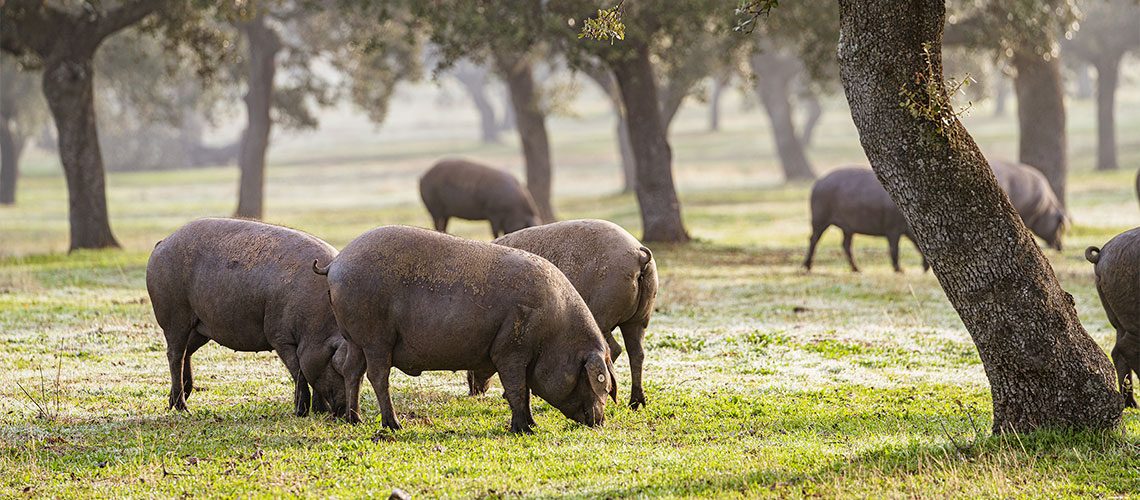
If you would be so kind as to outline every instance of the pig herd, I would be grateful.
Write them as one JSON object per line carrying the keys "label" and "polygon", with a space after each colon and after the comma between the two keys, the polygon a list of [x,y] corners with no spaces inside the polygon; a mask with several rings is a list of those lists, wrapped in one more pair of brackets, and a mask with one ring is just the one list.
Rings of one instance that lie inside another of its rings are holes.
{"label": "pig herd", "polygon": [[[190,357],[210,340],[236,351],[275,351],[294,380],[294,414],[327,413],[350,422],[360,422],[359,391],[366,372],[377,398],[384,427],[401,428],[390,397],[389,377],[392,367],[413,376],[432,370],[466,371],[470,395],[486,393],[490,377],[497,373],[510,408],[512,432],[532,432],[531,392],[573,420],[592,427],[604,422],[605,399],[618,400],[613,361],[625,347],[631,367],[630,406],[635,409],[647,404],[643,388],[644,338],[659,285],[653,254],[620,226],[603,220],[573,220],[542,225],[530,194],[511,174],[463,160],[442,160],[420,178],[420,193],[437,231],[404,226],[382,226],[360,235],[340,251],[314,236],[293,229],[240,219],[200,219],[187,224],[156,245],[147,265],[146,284],[157,321],[165,336],[171,380],[168,407],[183,411],[194,387]],[[915,239],[904,219],[869,168],[845,167],[832,172],[815,183],[810,200],[812,231],[804,267],[810,271],[818,239],[831,224],[843,230],[843,249],[852,271],[858,271],[850,250],[854,233],[887,237],[893,268],[899,272],[899,238]],[[1140,370],[1140,227],[1085,253],[1095,267],[1097,289],[1118,338],[1112,356],[1126,400],[1133,407],[1130,372]],[[1029,229],[1058,251],[1068,218],[1040,172],[1022,165],[993,161],[990,166]],[[450,217],[489,221],[495,240],[487,244],[444,234]],[[620,328],[623,344],[613,337]]]}
{"label": "pig herd", "polygon": [[[157,244],[148,261],[146,283],[156,318],[165,336],[171,381],[168,407],[183,411],[194,389],[191,356],[210,340],[236,351],[276,351],[294,379],[294,414],[328,413],[351,422],[360,422],[359,390],[366,372],[377,397],[384,427],[401,428],[388,389],[392,367],[415,377],[429,370],[466,370],[470,395],[486,393],[490,377],[497,372],[512,414],[509,428],[514,432],[532,432],[530,394],[535,394],[573,420],[592,427],[604,422],[605,399],[618,400],[613,361],[623,350],[611,331],[620,328],[631,366],[630,406],[636,409],[647,403],[642,385],[643,341],[659,285],[652,253],[621,227],[603,220],[576,220],[540,225],[529,194],[511,175],[468,162],[443,160],[421,178],[421,193],[439,232],[407,226],[383,226],[360,235],[340,251],[316,237],[296,230],[249,220],[210,218],[190,222]],[[490,220],[494,234],[509,233],[488,244],[443,234],[451,216]]]}

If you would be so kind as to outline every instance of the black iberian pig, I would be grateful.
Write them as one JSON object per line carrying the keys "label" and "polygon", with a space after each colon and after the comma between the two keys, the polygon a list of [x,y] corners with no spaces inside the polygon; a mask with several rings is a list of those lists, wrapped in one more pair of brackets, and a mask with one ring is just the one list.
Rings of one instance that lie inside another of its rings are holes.
{"label": "black iberian pig", "polygon": [[[865,167],[850,166],[837,168],[813,184],[810,199],[812,232],[806,257],[803,265],[807,270],[811,269],[816,246],[823,232],[833,224],[843,231],[843,249],[852,271],[859,271],[853,259],[851,247],[853,235],[858,234],[887,237],[892,265],[896,272],[902,272],[899,262],[899,242],[902,235],[914,242],[915,238],[903,216],[872,170]],[[924,271],[930,267],[924,257],[923,262]]]}
{"label": "black iberian pig", "polygon": [[436,231],[445,232],[450,218],[455,217],[468,220],[489,220],[494,237],[536,225],[541,223],[536,206],[528,190],[509,173],[469,161],[458,159],[446,159],[438,162],[421,177],[419,186],[422,199],[433,220]]}
{"label": "black iberian pig", "polygon": [[295,381],[294,405],[297,416],[306,416],[310,407],[309,383],[314,387],[313,411],[344,413],[344,382],[333,359],[344,357],[343,344],[329,301],[327,280],[311,274],[312,261],[329,262],[337,255],[335,249],[320,239],[297,230],[248,220],[208,218],[190,222],[157,244],[148,262],[145,280],[156,318],[165,335],[171,380],[169,407],[185,411],[187,398],[193,390],[191,355],[210,340],[237,351],[276,351]]}
{"label": "black iberian pig", "polygon": [[359,421],[359,388],[365,370],[377,396],[384,427],[400,429],[389,394],[389,374],[393,366],[414,377],[427,370],[498,371],[512,413],[511,432],[530,432],[534,424],[530,408],[531,391],[575,421],[591,426],[603,424],[606,395],[617,401],[612,366],[606,343],[586,304],[562,272],[551,263],[531,253],[494,244],[471,241],[428,230],[402,226],[387,226],[370,230],[349,243],[326,269],[314,264],[313,272],[327,275],[334,312],[349,347],[344,367],[349,421]]}
{"label": "black iberian pig", "polygon": [[1132,372],[1140,373],[1140,228],[1135,228],[1115,236],[1100,248],[1091,246],[1086,249],[1085,257],[1094,267],[1096,287],[1103,307],[1111,324],[1116,330],[1116,339],[1111,355],[1117,374],[1120,389],[1128,407],[1137,407],[1132,385]]}
{"label": "black iberian pig", "polygon": [[[555,264],[567,277],[585,301],[610,347],[613,360],[623,351],[611,332],[619,326],[630,359],[632,384],[629,405],[635,409],[646,404],[642,382],[645,330],[649,322],[658,288],[656,265],[651,252],[623,228],[609,221],[586,219],[559,222],[525,229],[497,238],[494,243],[531,252]],[[469,392],[473,395],[485,393],[491,373],[468,372]]]}
{"label": "black iberian pig", "polygon": [[1062,242],[1063,234],[1068,224],[1068,217],[1047,180],[1041,172],[1030,166],[1001,161],[989,161],[1000,186],[1006,194],[1028,228],[1047,243],[1051,247],[1059,251],[1063,249]]}

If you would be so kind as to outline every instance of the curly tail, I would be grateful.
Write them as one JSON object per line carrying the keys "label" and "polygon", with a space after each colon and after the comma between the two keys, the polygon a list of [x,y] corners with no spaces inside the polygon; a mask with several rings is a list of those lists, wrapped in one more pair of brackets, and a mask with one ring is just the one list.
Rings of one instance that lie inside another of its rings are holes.
{"label": "curly tail", "polygon": [[646,246],[641,246],[639,249],[641,253],[639,257],[639,261],[641,265],[641,272],[645,273],[648,267],[649,263],[653,260],[653,256],[650,250]]}
{"label": "curly tail", "polygon": [[1089,246],[1085,251],[1085,257],[1090,263],[1094,264],[1098,263],[1100,257],[1101,249],[1095,246]]}
{"label": "curly tail", "polygon": [[318,264],[319,260],[314,260],[312,267],[313,272],[318,275],[327,276],[331,265],[331,261],[328,266],[320,267]]}

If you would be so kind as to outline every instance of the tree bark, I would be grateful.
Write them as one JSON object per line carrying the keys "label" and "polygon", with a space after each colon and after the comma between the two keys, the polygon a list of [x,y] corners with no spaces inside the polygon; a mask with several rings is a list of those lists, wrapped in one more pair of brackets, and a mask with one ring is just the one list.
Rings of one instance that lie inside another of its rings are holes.
{"label": "tree bark", "polygon": [[672,172],[672,151],[667,139],[665,123],[662,119],[648,46],[643,42],[626,40],[632,55],[619,61],[611,61],[611,68],[617,81],[625,108],[630,140],[636,163],[636,191],[643,224],[643,240],[650,242],[687,242],[690,238],[684,226]]}
{"label": "tree bark", "polygon": [[1036,167],[1045,176],[1061,204],[1065,205],[1067,171],[1064,98],[1059,59],[1054,57],[1047,60],[1028,49],[1015,50],[1010,63],[1017,69],[1014,85],[1018,103],[1019,132],[1019,162]]}
{"label": "tree bark", "polygon": [[1096,93],[1097,105],[1097,170],[1114,170],[1118,168],[1115,127],[1115,93],[1118,85],[1120,64],[1123,54],[1104,54],[1095,66],[1097,71]]}
{"label": "tree bark", "polygon": [[791,182],[814,180],[815,176],[799,138],[796,132],[790,99],[791,93],[791,83],[801,69],[798,60],[776,53],[774,47],[767,47],[753,53],[749,60],[756,79],[756,90],[764,106],[770,122],[770,128],[786,181]]}
{"label": "tree bark", "polygon": [[259,15],[239,26],[247,41],[247,91],[244,97],[247,111],[247,127],[243,133],[239,159],[240,176],[238,205],[235,216],[257,219],[263,218],[264,196],[265,162],[272,125],[271,115],[276,67],[276,57],[282,48],[278,34],[266,24],[264,15]]}
{"label": "tree bark", "polygon": [[497,120],[495,111],[486,91],[488,76],[487,71],[483,68],[470,63],[466,63],[461,66],[457,66],[454,75],[471,99],[480,117],[481,142],[485,144],[494,144],[499,143],[499,136],[500,125]]}
{"label": "tree bark", "polygon": [[545,112],[542,110],[533,75],[533,66],[529,60],[500,53],[495,55],[497,64],[510,91],[510,98],[515,114],[516,123],[524,155],[527,187],[536,204],[544,224],[557,221],[551,204],[552,180],[551,153],[545,119]]}
{"label": "tree bark", "polygon": [[15,205],[17,183],[18,179],[19,160],[26,142],[27,137],[13,129],[14,120],[7,116],[0,116],[0,205]]}
{"label": "tree bark", "polygon": [[59,153],[67,182],[69,198],[70,243],[69,250],[106,248],[119,246],[111,230],[107,208],[104,166],[97,133],[94,103],[92,52],[82,50],[77,53],[60,54],[45,61],[43,77],[43,92],[57,128]]}
{"label": "tree bark", "polygon": [[1106,355],[1081,327],[1072,297],[1061,288],[1049,264],[1001,189],[981,152],[961,123],[947,112],[936,119],[918,118],[900,104],[908,101],[899,91],[905,88],[919,95],[910,102],[921,107],[929,98],[946,103],[949,98],[942,87],[931,97],[915,82],[916,74],[942,86],[941,37],[945,19],[945,0],[840,0],[841,24],[839,55],[841,78],[864,149],[878,177],[905,216],[942,287],[974,340],[991,386],[994,432],[1025,432],[1045,428],[1107,429],[1119,426],[1124,402],[1116,388],[1114,371]]}

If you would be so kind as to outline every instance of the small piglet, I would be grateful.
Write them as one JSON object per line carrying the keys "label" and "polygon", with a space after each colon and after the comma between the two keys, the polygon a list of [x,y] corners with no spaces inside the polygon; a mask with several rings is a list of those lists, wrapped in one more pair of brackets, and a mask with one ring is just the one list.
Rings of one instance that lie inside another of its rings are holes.
{"label": "small piglet", "polygon": [[[864,167],[851,166],[836,169],[817,181],[813,186],[810,197],[812,232],[806,257],[803,266],[810,271],[817,243],[824,231],[833,224],[843,231],[843,249],[852,271],[859,271],[853,259],[851,247],[853,234],[862,234],[876,236],[885,236],[888,240],[892,265],[896,272],[902,272],[899,262],[899,242],[902,235],[914,242],[915,238],[903,216],[872,170]],[[930,268],[924,257],[923,262],[924,271]]]}
{"label": "small piglet", "polygon": [[[295,381],[294,407],[297,416],[307,415],[311,400],[313,411],[344,414],[344,381],[333,359],[343,359],[342,340],[329,302],[327,281],[310,271],[312,261],[329,262],[337,255],[334,248],[317,238],[297,230],[247,220],[206,218],[190,222],[157,244],[147,263],[146,282],[155,316],[165,336],[171,380],[169,407],[185,411],[187,398],[193,390],[191,355],[211,340],[236,351],[276,351]],[[309,383],[316,393],[311,397]]]}
{"label": "small piglet", "polygon": [[349,421],[359,421],[359,389],[365,370],[377,396],[384,427],[400,429],[389,394],[389,374],[393,366],[414,377],[427,370],[469,370],[498,372],[512,413],[511,432],[531,432],[534,423],[530,407],[531,390],[573,420],[591,426],[603,424],[606,395],[617,401],[611,359],[604,339],[585,302],[557,266],[531,253],[498,245],[467,240],[424,229],[400,226],[388,226],[370,230],[349,243],[326,269],[314,264],[313,272],[327,275],[333,308],[349,347],[344,367]]}
{"label": "small piglet", "polygon": [[1117,374],[1120,389],[1128,407],[1138,407],[1132,388],[1132,372],[1140,373],[1140,228],[1135,228],[1115,236],[1101,248],[1090,246],[1085,251],[1085,258],[1094,265],[1096,287],[1110,323],[1116,330],[1116,339],[1111,355]]}
{"label": "small piglet", "polygon": [[455,217],[468,220],[489,220],[494,237],[541,223],[536,206],[529,192],[511,174],[466,160],[448,159],[437,163],[420,178],[420,191],[422,199],[433,220],[436,231],[445,232],[450,218]]}
{"label": "small piglet", "polygon": [[1067,212],[1060,203],[1047,180],[1041,172],[1031,166],[1001,161],[989,161],[1000,186],[1006,194],[1028,228],[1047,243],[1051,247],[1059,251],[1063,249],[1062,236],[1068,224]]}
{"label": "small piglet", "polygon": [[[611,332],[619,326],[630,358],[632,386],[629,404],[635,409],[646,404],[642,383],[645,329],[649,322],[658,288],[656,265],[650,251],[624,229],[609,221],[591,219],[566,221],[528,228],[497,238],[493,243],[527,251],[542,257],[557,266],[566,276],[585,301],[609,345],[613,359],[623,351]],[[470,395],[486,393],[490,373],[468,372]]]}

